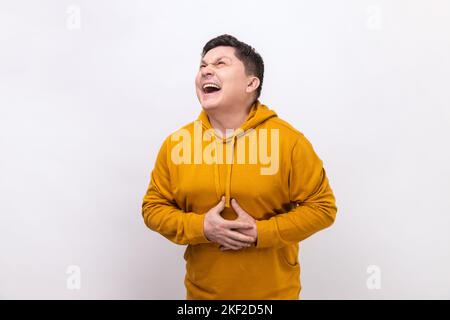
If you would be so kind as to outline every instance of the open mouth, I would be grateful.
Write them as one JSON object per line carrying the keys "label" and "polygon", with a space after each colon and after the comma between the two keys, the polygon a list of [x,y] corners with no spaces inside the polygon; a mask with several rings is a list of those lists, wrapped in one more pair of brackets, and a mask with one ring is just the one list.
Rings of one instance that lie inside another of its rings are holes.
{"label": "open mouth", "polygon": [[203,93],[208,94],[217,92],[221,90],[221,88],[218,84],[214,83],[206,83],[202,86],[203,92]]}

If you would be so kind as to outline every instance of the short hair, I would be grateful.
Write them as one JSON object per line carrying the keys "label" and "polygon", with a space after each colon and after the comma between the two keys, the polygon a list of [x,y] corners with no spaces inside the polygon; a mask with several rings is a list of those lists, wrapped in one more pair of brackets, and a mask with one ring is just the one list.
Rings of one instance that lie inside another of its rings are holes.
{"label": "short hair", "polygon": [[256,99],[258,99],[261,93],[263,81],[264,73],[264,63],[262,58],[260,54],[256,52],[254,48],[247,44],[228,34],[224,34],[216,37],[208,41],[203,48],[201,56],[204,57],[208,51],[216,47],[223,46],[227,46],[235,48],[235,54],[238,59],[244,63],[245,69],[247,75],[253,75],[259,78],[260,84],[256,92]]}

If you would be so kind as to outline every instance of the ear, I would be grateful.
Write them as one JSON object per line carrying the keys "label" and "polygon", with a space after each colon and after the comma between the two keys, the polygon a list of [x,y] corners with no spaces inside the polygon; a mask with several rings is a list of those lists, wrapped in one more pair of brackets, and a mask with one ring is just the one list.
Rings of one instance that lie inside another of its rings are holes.
{"label": "ear", "polygon": [[260,81],[258,77],[252,76],[248,78],[247,86],[246,91],[247,93],[251,93],[256,91],[260,84]]}

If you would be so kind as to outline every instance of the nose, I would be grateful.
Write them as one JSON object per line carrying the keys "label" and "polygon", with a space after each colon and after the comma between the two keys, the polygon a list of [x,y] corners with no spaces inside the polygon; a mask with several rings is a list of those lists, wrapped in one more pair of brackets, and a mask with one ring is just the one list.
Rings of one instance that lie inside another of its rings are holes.
{"label": "nose", "polygon": [[202,68],[201,69],[201,74],[204,78],[205,77],[215,74],[214,73],[213,69],[209,66],[211,65],[206,65]]}

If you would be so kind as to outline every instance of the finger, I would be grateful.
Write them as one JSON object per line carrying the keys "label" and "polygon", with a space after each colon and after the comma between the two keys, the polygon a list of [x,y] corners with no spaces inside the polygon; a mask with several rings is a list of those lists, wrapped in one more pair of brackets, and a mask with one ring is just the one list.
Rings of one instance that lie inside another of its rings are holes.
{"label": "finger", "polygon": [[225,220],[225,222],[224,223],[226,228],[231,229],[249,229],[253,228],[253,225],[249,223],[236,221]]}
{"label": "finger", "polygon": [[221,250],[223,251],[224,250],[239,250],[239,247],[230,245],[231,244],[225,243],[221,246]]}
{"label": "finger", "polygon": [[243,215],[247,215],[247,213],[242,209],[234,198],[231,200],[231,204],[233,208],[238,215],[239,216]]}
{"label": "finger", "polygon": [[224,203],[225,205],[225,196],[222,196],[220,200],[217,204],[216,207],[219,207],[223,205]]}
{"label": "finger", "polygon": [[[236,250],[229,247],[226,245],[220,245],[220,247],[219,247],[221,251],[234,250]],[[246,247],[240,249],[240,250],[245,248]],[[247,247],[249,247],[248,245]]]}
{"label": "finger", "polygon": [[220,201],[218,202],[214,208],[218,211],[220,212],[223,211],[223,210],[225,206],[225,198],[226,197],[222,196]]}
{"label": "finger", "polygon": [[226,245],[236,249],[233,250],[238,250],[244,248],[244,247],[248,247],[251,245],[245,242],[237,241],[230,238],[227,238],[224,242]]}
{"label": "finger", "polygon": [[227,232],[227,236],[232,239],[238,241],[245,243],[252,243],[256,240],[253,237],[242,234],[241,233],[236,231],[230,230],[231,231]]}

